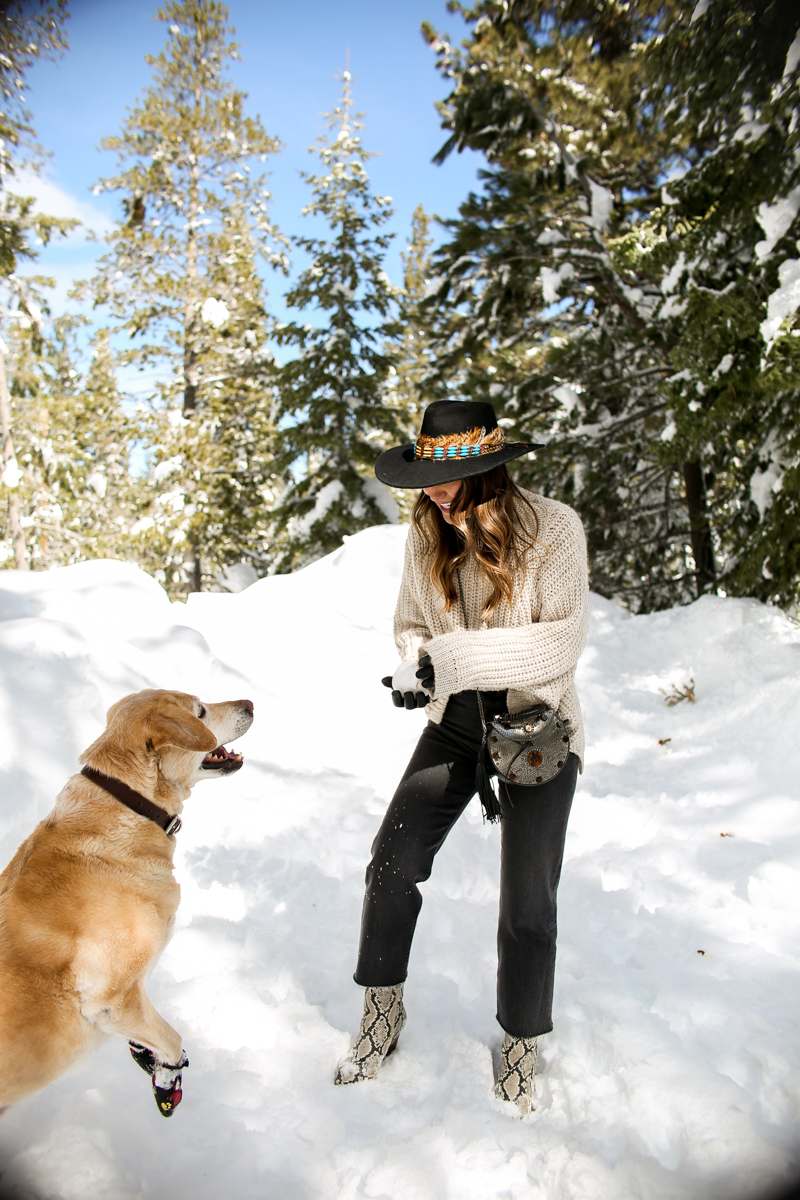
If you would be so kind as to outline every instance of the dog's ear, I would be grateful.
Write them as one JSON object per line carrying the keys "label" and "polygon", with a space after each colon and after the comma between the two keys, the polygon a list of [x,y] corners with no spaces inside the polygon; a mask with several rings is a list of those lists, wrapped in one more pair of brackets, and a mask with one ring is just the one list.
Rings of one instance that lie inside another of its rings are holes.
{"label": "dog's ear", "polygon": [[201,720],[176,703],[161,707],[150,715],[147,725],[148,739],[157,750],[165,746],[172,746],[184,750],[208,752],[216,747],[217,743],[216,737]]}

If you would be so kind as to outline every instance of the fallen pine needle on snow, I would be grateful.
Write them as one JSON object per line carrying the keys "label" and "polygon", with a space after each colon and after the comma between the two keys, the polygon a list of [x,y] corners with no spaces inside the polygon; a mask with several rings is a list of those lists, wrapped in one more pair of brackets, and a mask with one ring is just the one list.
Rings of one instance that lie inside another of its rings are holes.
{"label": "fallen pine needle on snow", "polygon": [[673,683],[668,693],[665,689],[660,689],[665,698],[665,702],[669,707],[673,707],[684,701],[694,704],[696,701],[694,690],[695,682],[692,677],[688,683],[679,688]]}

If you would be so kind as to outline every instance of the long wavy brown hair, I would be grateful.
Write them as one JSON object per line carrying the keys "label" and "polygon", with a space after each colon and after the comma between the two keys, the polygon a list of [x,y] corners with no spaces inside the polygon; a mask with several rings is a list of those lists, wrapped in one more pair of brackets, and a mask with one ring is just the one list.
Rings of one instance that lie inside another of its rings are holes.
{"label": "long wavy brown hair", "polygon": [[[502,464],[484,473],[464,479],[450,509],[452,526],[445,521],[438,506],[421,491],[412,511],[412,522],[423,538],[430,560],[430,579],[436,589],[444,596],[446,612],[458,598],[456,572],[470,554],[474,555],[479,569],[491,585],[491,593],[483,608],[483,620],[489,619],[504,598],[511,607],[513,596],[513,571],[522,569],[526,554],[537,545],[538,523],[535,511]],[[534,531],[532,536],[519,519],[518,510],[523,504],[533,516]]]}

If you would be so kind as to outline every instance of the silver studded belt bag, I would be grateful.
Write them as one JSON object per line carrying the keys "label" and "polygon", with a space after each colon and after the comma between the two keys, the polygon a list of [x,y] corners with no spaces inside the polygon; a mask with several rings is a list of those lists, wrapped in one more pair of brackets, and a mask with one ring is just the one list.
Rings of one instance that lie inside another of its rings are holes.
{"label": "silver studded belt bag", "polygon": [[556,777],[565,766],[570,750],[569,721],[562,718],[558,712],[543,703],[522,712],[499,714],[486,723],[479,693],[479,705],[491,761],[499,777],[509,784],[528,786],[542,785]]}

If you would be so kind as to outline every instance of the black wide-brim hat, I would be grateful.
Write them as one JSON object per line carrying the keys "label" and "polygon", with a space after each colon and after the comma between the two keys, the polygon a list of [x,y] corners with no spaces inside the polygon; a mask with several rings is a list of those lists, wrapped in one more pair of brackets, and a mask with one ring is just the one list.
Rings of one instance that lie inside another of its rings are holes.
{"label": "black wide-brim hat", "polygon": [[489,402],[440,400],[432,402],[425,410],[420,435],[416,443],[391,448],[380,455],[375,465],[375,474],[382,483],[397,488],[423,488],[481,474],[542,447],[544,443],[506,442],[492,406]]}

